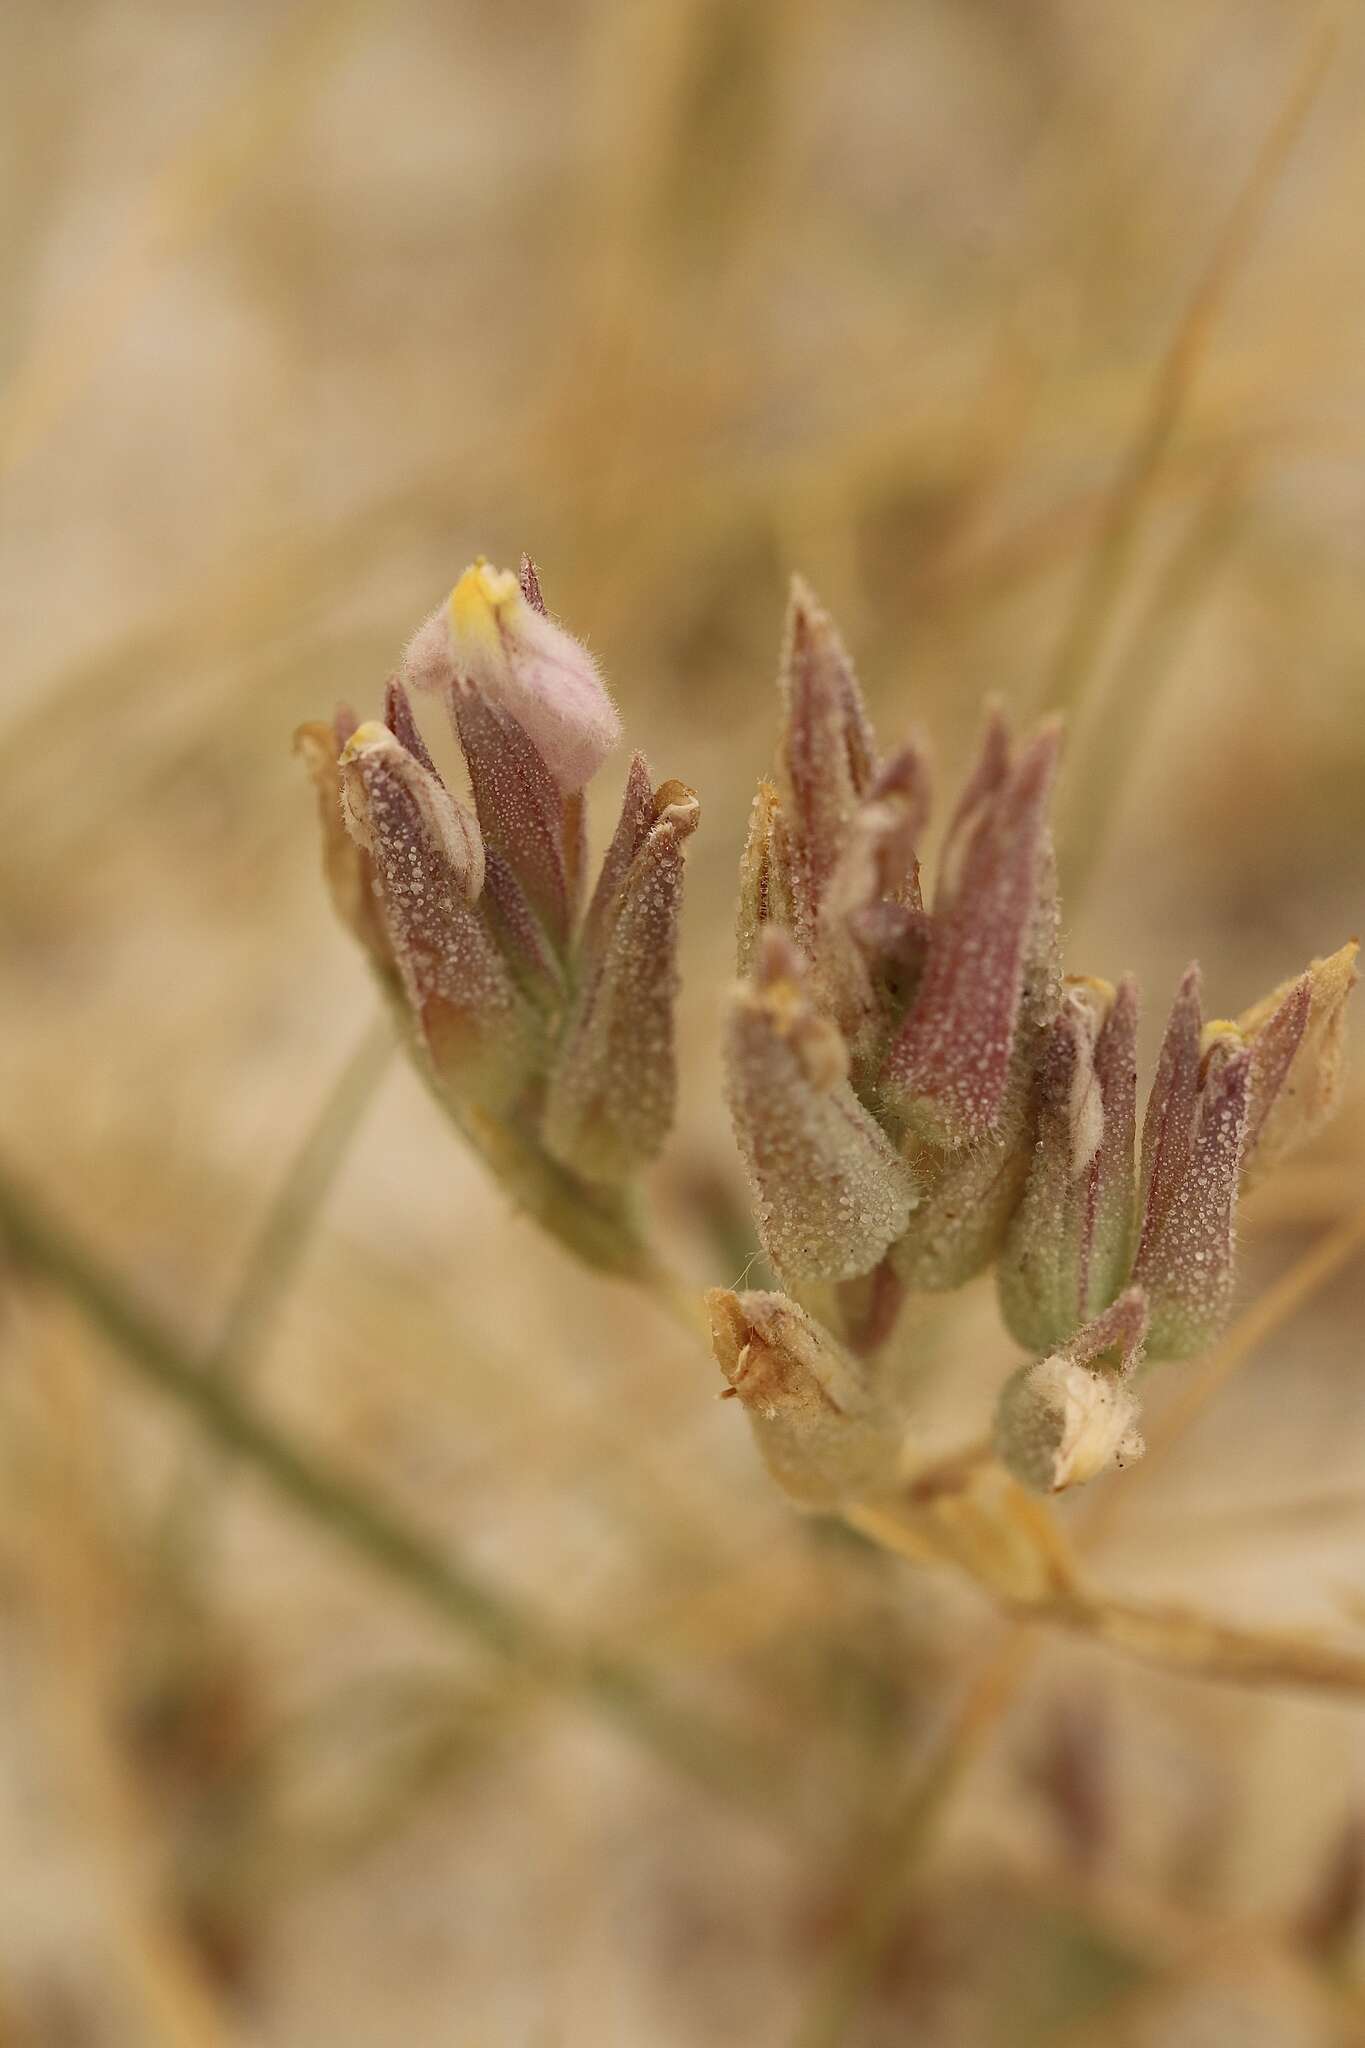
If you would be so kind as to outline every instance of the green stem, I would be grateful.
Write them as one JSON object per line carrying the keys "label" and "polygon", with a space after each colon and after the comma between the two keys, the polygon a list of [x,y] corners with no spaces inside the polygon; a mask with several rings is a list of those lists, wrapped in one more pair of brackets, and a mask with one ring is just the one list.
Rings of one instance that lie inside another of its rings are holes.
{"label": "green stem", "polygon": [[254,1366],[314,1231],[323,1204],[361,1122],[389,1068],[396,1049],[392,1023],[386,1013],[373,1020],[328,1093],[293,1156],[263,1219],[207,1366],[210,1373],[239,1381]]}
{"label": "green stem", "polygon": [[17,1262],[42,1276],[73,1301],[144,1382],[184,1411],[219,1449],[247,1463],[283,1501],[401,1587],[458,1634],[472,1637],[491,1653],[547,1682],[582,1694],[629,1733],[687,1774],[726,1796],[771,1813],[773,1802],[762,1788],[772,1781],[730,1736],[658,1699],[646,1677],[613,1656],[575,1653],[534,1611],[464,1565],[388,1503],[285,1435],[240,1392],[187,1355],[175,1337],[126,1293],[122,1285],[0,1165],[0,1230]]}
{"label": "green stem", "polygon": [[[241,1386],[258,1364],[273,1325],[312,1238],[328,1194],[363,1117],[390,1066],[395,1049],[394,1030],[385,1013],[372,1022],[310,1122],[265,1213],[216,1340],[202,1370],[209,1376]],[[180,1470],[174,1475],[152,1541],[166,1567],[183,1579],[201,1554],[205,1517],[213,1498],[201,1444],[191,1444]]]}

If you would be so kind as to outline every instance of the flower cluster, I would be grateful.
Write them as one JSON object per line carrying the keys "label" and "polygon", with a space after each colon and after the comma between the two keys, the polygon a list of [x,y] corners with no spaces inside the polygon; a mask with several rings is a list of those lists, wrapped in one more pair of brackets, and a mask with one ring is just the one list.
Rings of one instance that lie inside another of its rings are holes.
{"label": "flower cluster", "polygon": [[851,664],[828,617],[801,584],[794,587],[781,672],[783,719],[775,775],[759,786],[743,861],[738,931],[740,977],[726,1036],[729,1101],[764,1251],[786,1295],[720,1293],[711,1300],[717,1355],[780,1479],[801,1499],[854,1498],[876,1462],[868,1432],[898,1443],[905,1419],[887,1410],[872,1360],[908,1290],[953,1289],[994,1263],[1006,1327],[1033,1358],[1007,1383],[997,1411],[997,1451],[1024,1483],[1054,1491],[1141,1452],[1133,1378],[1143,1359],[1188,1357],[1215,1338],[1230,1309],[1238,1191],[1322,1123],[1339,1094],[1345,1002],[1355,978],[1355,945],[1311,966],[1236,1021],[1203,1024],[1197,968],[1179,987],[1138,1138],[1135,986],[1063,977],[1048,809],[1060,744],[1055,725],[1016,745],[998,711],[989,715],[977,758],[946,828],[931,907],[926,907],[917,852],[928,816],[928,765],[918,742],[880,758]]}
{"label": "flower cluster", "polygon": [[[1215,1339],[1231,1308],[1238,1195],[1325,1120],[1341,1091],[1345,1003],[1356,978],[1354,943],[1311,966],[1234,1021],[1204,1022],[1196,967],[1181,980],[1139,1129],[1136,986],[1064,975],[1049,810],[1061,739],[1055,724],[1019,743],[995,710],[943,837],[929,902],[918,859],[929,815],[928,753],[917,740],[881,757],[848,656],[826,612],[795,584],[781,669],[783,713],[775,773],[758,788],[743,860],[738,925],[739,974],[726,1029],[727,1092],[762,1245],[781,1291],[715,1291],[707,1298],[716,1357],[781,1484],[812,1507],[864,1500],[895,1484],[905,1433],[905,1387],[877,1359],[908,1292],[955,1289],[993,1264],[1004,1324],[1029,1356],[1000,1393],[994,1437],[1001,1460],[1027,1486],[1055,1492],[1141,1452],[1136,1376],[1148,1360],[1189,1357]],[[686,842],[698,823],[696,795],[677,781],[653,790],[641,755],[631,761],[619,823],[588,893],[583,791],[619,737],[617,713],[588,652],[547,615],[533,568],[500,573],[478,560],[413,639],[385,691],[383,721],[304,726],[297,739],[318,791],[326,871],[337,910],[369,957],[415,1060],[458,1127],[517,1201],[583,1259],[638,1280],[662,1277],[638,1219],[636,1184],[673,1120],[677,932]],[[438,699],[463,762],[458,789],[436,767],[419,715]]]}
{"label": "flower cluster", "polygon": [[[619,822],[588,897],[583,790],[621,734],[615,708],[587,650],[548,616],[529,560],[517,575],[477,561],[413,639],[385,692],[383,722],[309,724],[296,737],[318,794],[325,867],[336,909],[368,955],[416,1061],[451,1117],[517,1201],[580,1256],[608,1270],[641,1275],[651,1262],[636,1216],[632,1183],[663,1145],[673,1115],[675,962],[685,845],[699,819],[695,793],[677,781],[652,790],[644,757],[632,758]],[[439,773],[419,726],[418,712],[438,700],[462,754],[472,805]]]}

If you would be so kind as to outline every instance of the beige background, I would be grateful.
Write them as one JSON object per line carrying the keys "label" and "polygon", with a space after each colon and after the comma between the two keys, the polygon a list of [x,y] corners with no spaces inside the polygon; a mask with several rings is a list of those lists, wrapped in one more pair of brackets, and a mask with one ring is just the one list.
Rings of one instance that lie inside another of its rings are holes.
{"label": "beige background", "polygon": [[[697,1284],[737,1278],[741,1193],[720,1099],[717,1049],[736,861],[753,781],[769,759],[783,582],[799,566],[840,618],[884,738],[924,725],[950,787],[991,690],[1025,720],[1056,695],[1059,656],[1172,343],[1314,44],[1308,10],[1282,5],[970,0],[172,6],[19,0],[0,23],[4,318],[0,354],[3,1155],[190,1345],[211,1345],[283,1174],[372,1018],[363,966],[328,914],[291,728],[342,699],[370,710],[396,649],[473,553],[536,555],[550,603],[601,655],[635,743],[703,796],[686,914],[683,1111],[656,1193],[677,1258]],[[282,2048],[625,2048],[797,2042],[866,1907],[884,1816],[998,1625],[968,1588],[899,1568],[788,1512],[704,1359],[650,1305],[579,1272],[506,1213],[405,1071],[391,1070],[362,1119],[254,1366],[260,1398],[303,1439],[384,1486],[483,1569],[764,1745],[782,1821],[760,1825],[680,1780],[592,1713],[465,1648],[243,1477],[225,1478],[69,1305],[15,1286],[0,1302],[0,2041],[49,2048],[222,2041]],[[1365,830],[1364,38],[1351,7],[1295,145],[1266,177],[1169,392],[1176,409],[1077,697],[1061,812],[1071,966],[1143,977],[1147,1050],[1179,968],[1197,952],[1214,1010],[1233,1011],[1359,926]],[[1361,1992],[1295,1932],[1362,1804],[1361,1708],[1208,1688],[1051,1644],[1031,1668],[899,1892],[889,1944],[841,2038],[862,2043],[1331,2043],[1362,2038]],[[1357,1631],[1365,1614],[1362,1287],[1356,1260],[1287,1318],[1168,1462],[1132,1473],[1096,1574],[1247,1618]],[[1336,1126],[1247,1216],[1246,1303],[1365,1201],[1359,1087]],[[1013,1355],[983,1285],[917,1323],[926,1437],[970,1434]],[[190,1492],[193,1541],[166,1536],[166,1498]],[[595,794],[594,832],[608,830],[618,763]]]}

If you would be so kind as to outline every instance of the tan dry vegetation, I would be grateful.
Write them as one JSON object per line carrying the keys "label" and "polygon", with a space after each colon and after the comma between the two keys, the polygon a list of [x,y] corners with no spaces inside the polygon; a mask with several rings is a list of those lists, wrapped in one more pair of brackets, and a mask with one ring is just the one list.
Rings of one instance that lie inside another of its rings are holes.
{"label": "tan dry vegetation", "polygon": [[[1023,718],[1063,694],[1073,709],[1062,844],[1072,962],[1143,977],[1148,1038],[1189,955],[1226,1015],[1359,926],[1365,840],[1365,269],[1360,254],[1365,36],[1351,8],[1332,35],[1284,5],[652,0],[645,6],[25,4],[3,20],[5,341],[0,351],[0,604],[5,640],[3,1159],[193,1359],[216,1348],[293,1441],[397,1503],[472,1571],[537,1609],[572,1655],[507,1655],[414,1602],[283,1496],[205,1448],[192,1418],[127,1376],[133,1352],[17,1255],[1,1301],[0,2041],[21,2048],[798,2043],[1337,2044],[1365,2039],[1360,1930],[1365,1701],[1178,1678],[1055,1633],[1021,1634],[964,1582],[794,1515],[766,1479],[701,1347],[648,1301],[582,1272],[511,1216],[372,1032],[374,995],[326,907],[291,728],[342,698],[369,710],[398,645],[474,552],[536,554],[552,604],[603,658],[634,740],[702,793],[685,928],[683,1113],[655,1192],[677,1263],[697,1286],[739,1277],[749,1232],[717,1080],[735,868],[753,782],[768,761],[783,583],[799,566],[841,621],[884,735],[920,723],[955,775],[991,690]],[[1250,1629],[1314,1630],[1359,1657],[1365,1620],[1361,1218],[1365,1095],[1357,1083],[1333,1129],[1247,1211],[1242,1306],[1216,1396],[1195,1413],[1199,1369],[1165,1369],[1169,1450],[1081,1501],[1091,1573],[1123,1598],[1182,1602]],[[968,1436],[1014,1353],[981,1286],[916,1319],[928,1443]],[[712,1733],[696,1744],[601,1675],[610,1656]]]}

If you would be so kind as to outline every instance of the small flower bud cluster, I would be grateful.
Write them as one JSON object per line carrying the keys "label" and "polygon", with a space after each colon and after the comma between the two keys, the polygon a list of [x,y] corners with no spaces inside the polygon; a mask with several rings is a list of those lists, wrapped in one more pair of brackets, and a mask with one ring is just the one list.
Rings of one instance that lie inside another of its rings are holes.
{"label": "small flower bud cluster", "polygon": [[[764,1251],[785,1294],[740,1297],[801,1315],[802,1358],[870,1351],[887,1335],[904,1291],[954,1289],[993,1264],[1007,1328],[1034,1357],[1007,1385],[997,1413],[997,1449],[1016,1476],[1045,1492],[1079,1482],[1141,1450],[1132,1380],[1141,1359],[1189,1357],[1219,1334],[1232,1304],[1235,1208],[1241,1188],[1319,1127],[1340,1094],[1345,1001],[1356,978],[1354,944],[1317,963],[1234,1022],[1203,1025],[1197,968],[1182,980],[1137,1138],[1137,988],[1063,976],[1048,809],[1061,740],[1055,725],[1016,745],[998,711],[989,716],[976,761],[947,827],[931,902],[925,902],[918,851],[928,814],[928,762],[919,742],[881,759],[850,662],[829,618],[799,582],[793,592],[780,680],[784,715],[774,775],[759,786],[742,865],[738,930],[740,984],[731,1005],[726,1047],[728,1097]],[[818,1411],[822,1429],[797,1431],[828,1463],[830,1485],[844,1485],[831,1414],[811,1407],[808,1380],[764,1371],[763,1448]],[[730,1338],[717,1348],[735,1391]],[[849,1454],[858,1463],[865,1420]]]}
{"label": "small flower bud cluster", "polygon": [[[632,759],[620,820],[587,905],[583,789],[620,736],[619,718],[589,653],[546,614],[533,568],[498,573],[479,560],[416,635],[386,690],[383,721],[304,726],[296,739],[319,794],[325,870],[337,912],[365,949],[422,1070],[456,1122],[521,1205],[592,1264],[638,1272],[649,1262],[632,1213],[631,1183],[660,1150],[674,1116],[676,952],[685,845],[699,819],[695,793],[676,781],[652,790],[643,756]],[[441,778],[419,728],[417,707],[434,698],[446,714],[467,770],[473,808]]]}

